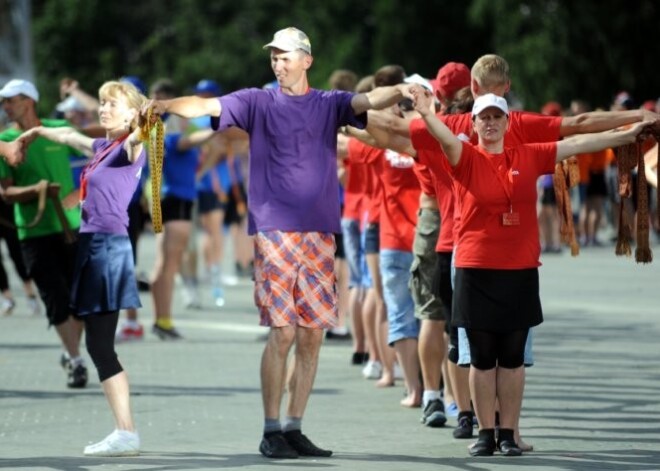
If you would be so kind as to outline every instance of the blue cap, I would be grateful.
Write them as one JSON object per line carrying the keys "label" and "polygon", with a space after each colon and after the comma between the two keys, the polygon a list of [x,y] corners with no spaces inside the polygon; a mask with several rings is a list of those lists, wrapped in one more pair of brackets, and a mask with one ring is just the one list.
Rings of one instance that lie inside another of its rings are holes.
{"label": "blue cap", "polygon": [[203,93],[208,93],[213,95],[218,96],[222,94],[222,90],[219,84],[212,80],[208,79],[204,79],[199,81],[195,87],[194,91],[196,94]]}
{"label": "blue cap", "polygon": [[119,79],[120,82],[125,82],[130,83],[136,87],[143,95],[147,95],[148,91],[147,92],[147,88],[142,80],[136,76],[124,76]]}

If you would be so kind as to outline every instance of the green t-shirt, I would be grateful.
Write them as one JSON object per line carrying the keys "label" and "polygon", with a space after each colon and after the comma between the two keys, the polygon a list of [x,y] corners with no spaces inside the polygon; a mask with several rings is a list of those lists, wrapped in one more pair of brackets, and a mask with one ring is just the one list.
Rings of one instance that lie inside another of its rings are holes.
{"label": "green t-shirt", "polygon": [[[73,178],[69,160],[70,155],[81,155],[78,151],[68,146],[60,144],[39,137],[28,146],[25,162],[17,167],[11,167],[4,160],[0,160],[0,179],[13,179],[13,185],[18,187],[32,185],[43,179],[60,184],[60,200],[74,190]],[[38,209],[38,203],[36,199],[29,202],[15,204],[15,222],[18,227],[18,236],[20,240],[62,232],[62,228],[57,216],[52,202],[48,200],[42,219],[35,227],[29,228],[22,227],[31,222],[34,218]],[[64,209],[65,214],[71,228],[78,229],[80,225],[80,211],[78,207],[71,209]],[[0,133],[0,141],[11,142],[20,136],[21,131],[13,127]],[[41,121],[44,127],[54,127],[71,126],[66,120],[52,120],[46,119]]]}

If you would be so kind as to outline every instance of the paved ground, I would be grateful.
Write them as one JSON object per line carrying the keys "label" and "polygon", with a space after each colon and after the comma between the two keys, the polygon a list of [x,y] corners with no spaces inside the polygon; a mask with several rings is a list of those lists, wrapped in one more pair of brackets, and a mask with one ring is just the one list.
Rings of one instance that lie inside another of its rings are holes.
{"label": "paved ground", "polygon": [[[333,459],[305,459],[274,462],[262,458],[257,451],[262,424],[258,369],[262,347],[248,281],[228,290],[228,305],[222,309],[210,308],[210,297],[205,299],[207,309],[176,312],[177,323],[186,338],[178,343],[163,343],[150,334],[140,343],[119,345],[120,356],[131,378],[134,410],[145,452],[140,457],[123,459],[83,458],[82,447],[107,435],[113,426],[96,377],[85,391],[66,390],[64,375],[57,364],[60,351],[53,331],[46,330],[44,318],[33,318],[21,310],[21,298],[13,316],[0,319],[0,468],[23,470],[182,470],[194,469],[411,470],[660,470],[660,295],[660,262],[642,266],[629,259],[617,259],[610,248],[585,250],[576,260],[566,254],[545,258],[541,271],[542,295],[546,321],[536,332],[536,366],[529,369],[522,421],[523,435],[537,450],[519,458],[469,458],[465,442],[452,439],[450,429],[428,429],[419,424],[420,411],[400,408],[403,386],[379,390],[360,376],[358,368],[349,366],[350,343],[325,343],[316,384],[303,429],[322,446],[335,450]],[[148,268],[153,249],[148,237],[141,244],[141,267]],[[151,310],[149,297],[143,296],[142,320],[149,325]]]}

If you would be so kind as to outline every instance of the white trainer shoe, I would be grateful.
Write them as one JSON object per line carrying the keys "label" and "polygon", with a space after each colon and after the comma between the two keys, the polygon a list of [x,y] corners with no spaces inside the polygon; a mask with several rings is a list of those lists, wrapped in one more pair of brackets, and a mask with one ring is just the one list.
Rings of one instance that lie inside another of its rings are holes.
{"label": "white trainer shoe", "polygon": [[376,361],[369,360],[362,370],[362,374],[365,379],[379,379],[382,375],[382,366],[380,362]]}
{"label": "white trainer shoe", "polygon": [[115,430],[100,442],[85,447],[84,451],[84,455],[89,456],[111,457],[130,456],[135,456],[139,455],[140,443],[139,435],[135,432],[131,432],[124,430]]}
{"label": "white trainer shoe", "polygon": [[32,316],[37,316],[41,315],[41,304],[39,299],[35,296],[29,296],[27,298],[27,302],[28,310]]}

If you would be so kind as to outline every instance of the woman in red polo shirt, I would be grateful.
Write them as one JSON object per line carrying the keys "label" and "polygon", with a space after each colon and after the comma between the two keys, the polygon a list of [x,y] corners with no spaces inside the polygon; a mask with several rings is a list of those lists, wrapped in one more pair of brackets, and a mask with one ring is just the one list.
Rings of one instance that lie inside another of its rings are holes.
{"label": "woman in red polo shirt", "polygon": [[[503,455],[516,456],[522,452],[514,440],[514,432],[520,411],[524,383],[523,360],[524,347],[529,329],[543,321],[539,292],[538,272],[540,249],[536,208],[536,180],[541,175],[553,173],[556,163],[574,155],[632,143],[648,122],[638,123],[626,131],[590,134],[553,143],[529,144],[504,148],[504,135],[508,126],[508,106],[504,99],[491,93],[476,99],[472,112],[474,129],[479,138],[478,147],[461,141],[429,110],[429,102],[432,98],[422,90],[418,90],[416,105],[430,132],[440,143],[451,167],[460,215],[455,253],[456,274],[452,323],[466,329],[470,345],[471,357],[470,383],[473,400],[480,426],[479,439],[469,451],[474,456],[492,455],[497,447]],[[500,400],[500,426],[497,444],[495,440],[495,397]]]}

